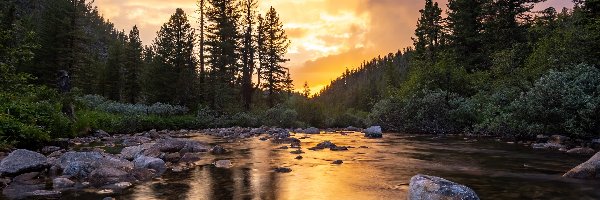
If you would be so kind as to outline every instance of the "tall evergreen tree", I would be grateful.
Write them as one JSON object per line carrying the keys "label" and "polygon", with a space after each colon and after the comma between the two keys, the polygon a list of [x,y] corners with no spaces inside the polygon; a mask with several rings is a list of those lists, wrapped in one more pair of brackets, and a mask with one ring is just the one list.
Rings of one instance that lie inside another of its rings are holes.
{"label": "tall evergreen tree", "polygon": [[142,43],[140,39],[138,27],[134,26],[130,32],[128,36],[127,47],[127,58],[126,63],[124,67],[124,94],[125,101],[131,103],[135,103],[139,101],[141,90],[140,81],[141,71],[143,67],[143,62],[142,58],[143,48]]}
{"label": "tall evergreen tree", "polygon": [[154,86],[150,101],[157,102],[164,102],[194,107],[196,102],[194,89],[196,81],[196,68],[194,56],[194,44],[195,36],[194,30],[191,26],[184,11],[178,7],[175,13],[171,16],[169,21],[162,26],[153,44],[154,58],[154,63],[152,75],[151,81],[155,82]]}
{"label": "tall evergreen tree", "polygon": [[261,77],[260,78],[264,80],[262,87],[268,94],[267,102],[270,107],[275,106],[278,100],[278,94],[288,89],[291,84],[289,77],[288,69],[281,64],[290,61],[284,57],[290,44],[282,24],[276,11],[272,6],[267,13],[259,26],[259,45],[258,49],[259,51],[260,73]]}
{"label": "tall evergreen tree", "polygon": [[257,4],[257,0],[243,0],[242,4],[241,4],[244,10],[243,28],[245,29],[243,35],[243,47],[241,51],[242,55],[242,61],[243,65],[242,70],[242,96],[244,103],[244,108],[249,111],[251,106],[254,87],[252,83],[252,77],[254,72],[255,64],[255,55],[256,47],[254,37],[254,27],[256,23],[255,11]]}
{"label": "tall evergreen tree", "polygon": [[416,38],[413,38],[415,48],[417,56],[421,59],[426,59],[431,63],[435,63],[440,43],[442,36],[442,21],[441,10],[439,7],[437,2],[433,3],[432,0],[426,0],[425,8],[420,10],[421,16],[417,24],[417,28],[415,32]]}
{"label": "tall evergreen tree", "polygon": [[512,48],[514,44],[526,42],[528,27],[523,24],[523,23],[531,20],[529,13],[536,3],[542,2],[546,0],[495,0],[487,3],[485,6],[486,16],[484,22],[484,35],[486,47],[488,48],[490,53],[510,48]]}
{"label": "tall evergreen tree", "polygon": [[236,86],[237,76],[240,71],[240,64],[239,60],[240,56],[239,46],[240,42],[240,36],[238,27],[241,15],[235,0],[208,0],[209,6],[206,13],[208,23],[210,23],[206,31],[206,50],[208,54],[207,61],[210,67],[210,82],[211,88],[209,96],[209,102],[210,106],[217,110],[223,110],[232,109],[237,103]]}
{"label": "tall evergreen tree", "polygon": [[469,72],[485,69],[489,67],[489,62],[483,45],[483,31],[484,7],[488,0],[450,0],[448,6],[448,15],[447,19],[448,23],[448,27],[451,34],[449,37],[450,47],[455,58],[459,64]]}

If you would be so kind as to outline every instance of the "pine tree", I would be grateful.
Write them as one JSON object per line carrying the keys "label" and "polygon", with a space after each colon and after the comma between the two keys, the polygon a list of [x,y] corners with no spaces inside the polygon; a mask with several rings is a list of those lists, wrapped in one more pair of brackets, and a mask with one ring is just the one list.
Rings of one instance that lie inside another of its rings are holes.
{"label": "pine tree", "polygon": [[310,86],[309,88],[308,82],[305,82],[303,86],[303,88],[302,95],[307,98],[309,98],[311,93]]}
{"label": "pine tree", "polygon": [[103,85],[105,93],[104,96],[108,97],[109,99],[117,101],[121,100],[122,95],[123,79],[123,71],[125,67],[126,59],[126,54],[125,47],[126,37],[123,32],[117,32],[118,39],[114,41],[109,47],[108,60],[104,69],[103,80]]}
{"label": "pine tree", "polygon": [[256,47],[254,37],[254,27],[256,23],[255,11],[257,4],[256,0],[243,0],[242,5],[244,12],[243,28],[245,29],[243,35],[243,47],[241,51],[242,55],[242,61],[243,65],[242,70],[242,96],[244,103],[244,109],[249,110],[252,103],[252,99],[254,87],[252,83],[252,77],[254,72],[255,64],[255,55]]}
{"label": "pine tree", "polygon": [[288,69],[281,64],[290,60],[284,58],[285,55],[290,44],[282,24],[276,11],[273,7],[271,7],[263,20],[258,21],[263,23],[259,25],[259,44],[258,51],[259,49],[260,78],[264,80],[262,87],[268,94],[267,100],[270,107],[274,107],[277,102],[278,94],[286,90],[291,87],[291,80],[289,77]]}
{"label": "pine tree", "polygon": [[455,58],[461,66],[469,72],[473,72],[489,68],[489,63],[487,54],[485,52],[483,41],[484,39],[482,34],[483,32],[484,7],[487,0],[450,0],[448,6],[448,28],[452,34],[449,37],[450,47]]}
{"label": "pine tree", "polygon": [[415,31],[416,38],[413,38],[414,44],[416,50],[417,56],[421,59],[427,60],[431,63],[435,63],[438,50],[442,36],[442,23],[441,10],[439,7],[437,2],[433,3],[432,0],[426,0],[425,8],[419,11],[421,13],[421,17],[417,23],[417,28]]}
{"label": "pine tree", "polygon": [[493,0],[495,1],[488,2],[485,7],[485,12],[484,35],[486,47],[489,49],[488,52],[492,53],[513,47],[514,44],[526,42],[528,33],[527,31],[528,27],[521,22],[526,22],[531,20],[529,13],[534,7],[535,4],[546,0]]}
{"label": "pine tree", "polygon": [[126,63],[124,67],[124,93],[125,101],[133,104],[138,102],[140,97],[141,89],[140,82],[141,70],[143,67],[143,63],[142,56],[143,50],[142,43],[139,36],[139,29],[135,25],[130,32],[128,36],[127,47],[127,58]]}
{"label": "pine tree", "polygon": [[195,34],[183,10],[178,8],[169,21],[162,26],[153,45],[154,61],[151,74],[154,84],[151,101],[158,102],[163,102],[194,107],[196,102],[195,94],[194,90],[196,81],[196,68],[194,56],[194,46]]}
{"label": "pine tree", "polygon": [[198,92],[200,100],[205,100],[205,96],[206,82],[205,84],[206,75],[205,56],[206,58],[205,51],[205,39],[206,17],[206,0],[200,0],[197,2],[198,10],[196,11],[199,15],[199,24],[200,28],[199,37],[199,58],[198,56],[199,62],[199,77]]}
{"label": "pine tree", "polygon": [[231,0],[207,0],[210,5],[207,9],[206,15],[209,25],[206,30],[206,39],[205,44],[208,55],[207,59],[210,69],[210,73],[209,77],[210,81],[209,102],[210,106],[216,110],[221,110],[226,112],[234,107],[238,105],[236,95],[237,76],[240,71],[240,64],[239,60],[240,56],[239,46],[240,42],[240,36],[238,27],[241,16],[235,1]]}

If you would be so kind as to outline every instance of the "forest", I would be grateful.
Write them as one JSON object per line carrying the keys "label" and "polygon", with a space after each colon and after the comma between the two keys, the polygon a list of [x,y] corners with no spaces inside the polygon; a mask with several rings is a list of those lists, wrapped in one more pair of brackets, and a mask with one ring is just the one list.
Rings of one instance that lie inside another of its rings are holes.
{"label": "forest", "polygon": [[[302,93],[294,92],[286,56],[290,43],[276,10],[272,8],[265,13],[259,13],[256,0],[198,0],[199,27],[195,27],[183,9],[176,9],[151,42],[142,43],[136,25],[127,31],[118,30],[87,0],[7,0],[0,3],[0,148],[35,145],[56,138],[81,136],[100,129],[112,133],[131,133],[153,129],[194,129],[237,126],[246,127],[274,126],[287,128],[306,127],[332,128],[382,126],[386,131],[407,133],[495,135],[514,138],[530,138],[539,135],[559,134],[582,138],[600,136],[600,0],[576,0],[573,8],[558,11],[552,8],[534,12],[534,6],[544,0],[450,0],[445,12],[433,0],[426,0],[413,37],[414,46],[366,61],[355,69],[348,70],[316,95],[312,95],[306,82]],[[57,87],[57,79],[65,71],[70,81],[66,90]]]}

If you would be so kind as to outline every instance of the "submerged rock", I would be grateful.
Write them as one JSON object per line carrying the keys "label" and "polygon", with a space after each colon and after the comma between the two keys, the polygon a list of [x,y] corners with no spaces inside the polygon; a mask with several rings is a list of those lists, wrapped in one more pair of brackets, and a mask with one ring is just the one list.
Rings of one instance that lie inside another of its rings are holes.
{"label": "submerged rock", "polygon": [[305,129],[303,132],[307,134],[320,134],[320,130],[319,129],[314,127],[310,127],[310,128]]}
{"label": "submerged rock", "polygon": [[585,179],[591,179],[600,178],[600,153],[597,153],[587,161],[577,166],[569,171],[562,176],[564,177],[570,178]]}
{"label": "submerged rock", "polygon": [[589,148],[573,148],[575,149],[571,149],[567,151],[567,153],[572,154],[593,154],[597,152],[593,149]]}
{"label": "submerged rock", "polygon": [[213,164],[218,168],[229,168],[233,166],[231,161],[229,160],[219,160],[214,163]]}
{"label": "submerged rock", "polygon": [[341,160],[336,160],[331,163],[333,164],[337,164],[338,165],[343,164],[343,161]]}
{"label": "submerged rock", "polygon": [[423,175],[417,175],[413,177],[412,176],[409,187],[408,199],[411,200],[479,200],[479,198],[475,192],[471,189],[466,186],[458,184],[442,178],[438,177]]}
{"label": "submerged rock", "polygon": [[373,126],[364,130],[365,136],[365,137],[372,138],[381,138],[383,137],[382,128],[379,126]]}
{"label": "submerged rock", "polygon": [[155,175],[159,176],[166,171],[166,166],[165,162],[161,159],[152,157],[143,156],[139,156],[133,161],[135,169],[136,168],[143,168],[155,170],[157,174]]}
{"label": "submerged rock", "polygon": [[278,173],[288,173],[292,172],[292,169],[284,167],[277,167],[279,168],[275,168],[274,171]]}
{"label": "submerged rock", "polygon": [[18,149],[9,154],[9,155],[0,162],[0,176],[12,175],[16,175],[24,172],[41,170],[47,166],[47,158],[43,155],[39,153],[27,150],[22,149]]}

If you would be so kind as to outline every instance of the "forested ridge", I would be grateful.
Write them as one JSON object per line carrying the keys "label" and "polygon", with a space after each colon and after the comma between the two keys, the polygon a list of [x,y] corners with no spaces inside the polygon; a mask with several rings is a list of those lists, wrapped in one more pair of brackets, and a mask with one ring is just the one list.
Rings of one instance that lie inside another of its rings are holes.
{"label": "forested ridge", "polygon": [[[118,30],[87,0],[9,0],[0,2],[0,129],[1,147],[25,146],[60,137],[75,137],[99,129],[114,133],[126,133],[154,129],[190,129],[233,126],[336,127],[381,125],[385,130],[412,133],[465,133],[514,137],[534,137],[538,134],[561,134],[582,137],[598,136],[600,131],[600,0],[576,0],[574,8],[557,11],[552,8],[532,12],[533,7],[544,0],[449,0],[448,10],[442,10],[436,2],[426,0],[413,37],[414,46],[366,61],[355,69],[348,70],[316,95],[311,97],[307,82],[302,93],[294,93],[285,55],[290,44],[276,10],[272,8],[265,13],[259,13],[256,0],[198,0],[199,27],[190,22],[188,13],[178,8],[165,22],[153,41],[141,41],[138,28],[134,26],[129,30]],[[59,91],[56,84],[61,70],[69,74],[71,91]]]}

